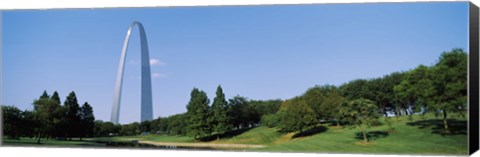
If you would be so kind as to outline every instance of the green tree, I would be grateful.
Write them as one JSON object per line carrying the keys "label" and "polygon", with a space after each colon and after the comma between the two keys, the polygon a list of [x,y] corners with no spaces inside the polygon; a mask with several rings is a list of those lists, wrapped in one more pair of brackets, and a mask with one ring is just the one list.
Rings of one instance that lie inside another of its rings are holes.
{"label": "green tree", "polygon": [[153,133],[165,133],[167,129],[167,118],[165,117],[159,117],[151,121],[150,126],[150,132]]}
{"label": "green tree", "polygon": [[213,127],[212,125],[213,130],[217,135],[217,139],[219,139],[220,134],[222,134],[232,129],[231,120],[232,119],[228,113],[228,106],[229,108],[227,101],[225,100],[225,96],[222,89],[220,85],[217,88],[216,92],[216,96],[214,99],[212,106],[212,111],[213,115],[210,117],[212,122],[213,122]]}
{"label": "green tree", "polygon": [[[386,118],[388,116],[387,113],[389,104],[389,100],[388,93],[393,92],[393,88],[393,84],[389,84],[386,80],[386,76],[379,78],[377,78],[369,80],[369,89],[370,93],[372,93],[371,97],[366,99],[370,99],[375,102],[376,105],[378,105],[378,108],[383,114]],[[391,85],[392,85],[392,86],[388,86]]]}
{"label": "green tree", "polygon": [[[399,84],[403,79],[405,72],[394,72],[390,74],[383,77],[385,88],[383,91],[384,95],[384,98],[388,101],[385,106],[384,112],[393,112],[397,116],[397,120],[400,115],[400,111],[401,107],[400,101],[398,97],[395,93],[395,86]],[[384,103],[386,102],[381,102]]]}
{"label": "green tree", "polygon": [[278,127],[282,117],[281,113],[283,112],[278,112],[274,114],[268,114],[261,117],[261,124],[270,128]]}
{"label": "green tree", "polygon": [[57,91],[54,91],[54,92],[50,98],[51,99],[57,104],[61,104],[61,101],[59,95]]}
{"label": "green tree", "polygon": [[244,127],[248,126],[248,119],[247,115],[248,101],[245,97],[243,97],[236,95],[238,96],[232,97],[234,98],[229,99],[229,113],[231,118],[232,116],[231,124],[232,124],[234,128],[240,129]]}
{"label": "green tree", "polygon": [[136,122],[132,123],[123,125],[121,125],[121,129],[119,130],[119,134],[123,136],[128,136],[139,135],[141,132],[141,128],[140,123]]}
{"label": "green tree", "polygon": [[326,100],[325,93],[327,89],[331,87],[329,86],[315,86],[315,87],[308,89],[305,94],[302,95],[302,97],[307,105],[312,109],[315,114],[315,120],[318,124],[319,121],[327,116],[326,114],[328,109],[326,111],[325,108],[326,106],[323,105],[325,100]]}
{"label": "green tree", "polygon": [[185,135],[186,133],[187,124],[186,123],[187,118],[186,114],[177,114],[168,117],[168,132],[173,135]]}
{"label": "green tree", "polygon": [[81,134],[80,130],[82,129],[81,125],[80,110],[80,106],[79,106],[75,92],[72,91],[67,97],[64,103],[64,105],[66,113],[65,113],[67,124],[66,132],[67,138],[71,139],[73,137],[78,137],[80,133]]}
{"label": "green tree", "polygon": [[209,126],[209,119],[210,113],[209,100],[205,92],[197,89],[198,88],[194,88],[191,93],[191,97],[189,102],[187,105],[188,124],[187,131],[188,135],[193,136],[195,140],[197,140],[201,137],[206,136],[204,135],[210,134],[211,126]]}
{"label": "green tree", "polygon": [[147,121],[149,120],[145,121],[142,121],[140,124],[140,129],[141,133],[150,133],[151,127],[150,129],[151,123],[151,121]]}
{"label": "green tree", "polygon": [[19,140],[19,139],[22,135],[22,129],[23,131],[22,125],[18,125],[24,123],[24,119],[22,114],[23,114],[21,110],[14,106],[5,106],[1,106],[3,117],[3,127],[2,125],[3,130],[3,134],[9,139],[15,139]]}
{"label": "green tree", "polygon": [[114,134],[119,132],[120,129],[116,129],[118,128],[111,122],[104,122],[100,120],[96,120],[95,122],[94,120],[94,136],[97,137],[102,137],[109,136],[110,133]]}
{"label": "green tree", "polygon": [[339,87],[341,92],[343,96],[350,100],[364,98],[369,98],[371,94],[368,85],[368,80],[364,79],[357,79],[344,84]]}
{"label": "green tree", "polygon": [[80,136],[80,140],[82,140],[82,137],[89,137],[93,136],[93,132],[95,123],[94,124],[95,118],[93,113],[93,109],[91,106],[88,102],[86,102],[81,106],[80,111],[80,125],[82,129],[81,132]]}
{"label": "green tree", "polygon": [[341,114],[341,106],[345,99],[339,92],[335,91],[326,94],[327,99],[323,102],[323,105],[322,105],[326,112],[325,114],[326,116],[327,117],[334,120],[337,126],[340,126],[340,122],[343,118],[343,114]]}
{"label": "green tree", "polygon": [[48,138],[46,139],[53,137],[55,134],[55,130],[60,121],[61,115],[59,112],[61,107],[56,101],[52,100],[45,90],[38,100],[34,100],[33,104],[34,104],[34,116],[36,120],[34,121],[38,123],[37,128],[35,128],[35,129],[37,133],[37,143],[40,143],[40,139],[42,136]]}
{"label": "green tree", "polygon": [[232,124],[234,128],[239,129],[251,127],[259,125],[261,118],[261,112],[257,111],[258,102],[254,102],[257,103],[257,104],[252,103],[252,101],[247,100],[247,98],[238,95],[229,100],[229,114],[231,118],[232,116],[231,124]]}
{"label": "green tree", "polygon": [[282,117],[281,118],[280,127],[283,132],[287,132],[298,131],[303,132],[305,128],[306,129],[314,126],[318,123],[317,122],[315,118],[315,113],[306,103],[301,97],[295,97],[295,98],[285,101],[282,105],[279,112],[281,112]]}
{"label": "green tree", "polygon": [[467,105],[467,76],[468,54],[461,49],[454,49],[451,51],[442,53],[438,61],[433,68],[433,85],[435,89],[433,93],[434,97],[432,98],[434,102],[432,107],[437,110],[441,110],[443,114],[443,119],[444,127],[445,131],[449,132],[447,119],[448,117],[448,112],[453,112],[462,113],[466,111]]}
{"label": "green tree", "polygon": [[315,112],[315,118],[318,123],[321,120],[335,120],[338,126],[342,115],[340,115],[338,111],[340,107],[342,102],[344,101],[344,97],[340,93],[339,89],[332,85],[325,85],[321,86],[316,86],[307,90],[307,91],[302,97],[310,108]]}
{"label": "green tree", "polygon": [[366,143],[368,142],[367,132],[367,128],[371,126],[372,123],[378,120],[378,112],[377,107],[371,100],[365,99],[357,99],[344,103],[343,103],[342,109],[344,114],[345,112],[345,117],[352,123],[359,127],[361,132],[362,132],[363,138]]}
{"label": "green tree", "polygon": [[422,117],[428,108],[428,105],[433,95],[434,89],[433,83],[432,72],[431,68],[421,65],[416,68],[406,73],[399,85],[395,86],[394,89],[395,92],[403,102],[408,104],[408,105],[412,106],[413,110],[417,112],[422,112]]}
{"label": "green tree", "polygon": [[36,131],[39,126],[39,124],[35,116],[36,116],[33,111],[25,110],[24,110],[22,114],[23,116],[23,121],[21,124],[23,125],[18,125],[21,127],[22,135],[23,136],[32,138],[36,136]]}
{"label": "green tree", "polygon": [[64,106],[61,106],[61,101],[59,95],[57,91],[54,91],[54,92],[50,98],[52,100],[54,104],[59,104],[54,106],[56,106],[56,108],[55,112],[51,113],[54,117],[54,126],[53,136],[58,137],[63,137],[66,131],[66,130],[68,123],[66,120],[65,115],[65,110]]}
{"label": "green tree", "polygon": [[249,100],[248,103],[249,104],[253,106],[258,113],[260,117],[264,116],[265,115],[272,114],[276,113],[279,109],[283,101],[279,99],[275,99],[277,100]]}

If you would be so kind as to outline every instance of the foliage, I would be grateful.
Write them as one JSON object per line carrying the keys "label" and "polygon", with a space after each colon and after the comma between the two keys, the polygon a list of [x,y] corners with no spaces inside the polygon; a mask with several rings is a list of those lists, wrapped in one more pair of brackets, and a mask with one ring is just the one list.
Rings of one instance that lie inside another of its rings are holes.
{"label": "foliage", "polygon": [[212,108],[212,113],[213,113],[211,117],[208,117],[211,119],[213,132],[217,133],[217,139],[219,135],[224,133],[232,129],[231,120],[232,119],[230,114],[228,114],[228,106],[229,108],[227,101],[225,100],[225,96],[222,89],[220,85],[217,87],[216,96],[213,101]]}
{"label": "foliage", "polygon": [[140,122],[140,124],[139,129],[142,134],[145,133],[149,133],[151,129],[151,121],[145,120],[147,121],[144,121]]}
{"label": "foliage", "polygon": [[265,115],[272,114],[276,113],[279,109],[283,101],[279,99],[275,99],[277,100],[249,100],[248,103],[249,104],[252,106],[257,113],[259,118]]}
{"label": "foliage", "polygon": [[285,132],[299,131],[301,132],[308,128],[315,126],[317,123],[315,117],[315,113],[306,103],[301,97],[295,97],[295,98],[285,101],[282,105],[279,112],[281,112],[282,118],[281,116],[280,126],[279,126],[282,131]]}
{"label": "foliage", "polygon": [[97,137],[102,137],[109,136],[109,134],[111,134],[118,133],[120,129],[117,127],[111,122],[105,122],[98,120],[96,121],[94,121],[94,136]]}
{"label": "foliage", "polygon": [[80,137],[93,137],[94,125],[95,118],[93,113],[93,109],[88,102],[86,102],[81,106],[80,111],[80,126],[82,127]]}
{"label": "foliage", "polygon": [[75,92],[71,91],[73,92],[70,92],[66,99],[64,103],[64,107],[66,108],[66,121],[68,122],[66,125],[66,134],[67,138],[78,137],[80,134],[80,130],[82,129],[81,124],[80,109]]}
{"label": "foliage", "polygon": [[140,123],[136,122],[134,122],[129,124],[123,125],[122,125],[119,131],[119,135],[124,136],[140,135],[141,132],[140,127]]}
{"label": "foliage", "polygon": [[262,125],[266,126],[270,128],[276,127],[279,126],[279,122],[280,122],[282,116],[281,113],[283,112],[278,112],[274,114],[270,114],[262,116],[261,121]]}
{"label": "foliage", "polygon": [[168,117],[168,121],[167,126],[169,134],[174,135],[185,135],[186,133],[187,124],[186,122],[187,118],[186,114],[178,114]]}
{"label": "foliage", "polygon": [[187,123],[188,125],[187,130],[187,134],[194,137],[195,140],[197,140],[201,137],[202,137],[211,133],[211,127],[209,122],[210,110],[209,104],[209,100],[205,92],[197,89],[198,88],[194,88],[191,93],[191,98],[187,106],[187,114],[188,118]]}
{"label": "foliage", "polygon": [[357,99],[344,103],[343,102],[343,108],[345,115],[349,121],[359,127],[363,135],[364,142],[368,142],[367,133],[367,128],[371,126],[378,118],[377,107],[371,100],[365,99]]}
{"label": "foliage", "polygon": [[23,130],[22,125],[17,125],[20,124],[24,124],[25,118],[21,110],[14,106],[1,106],[3,117],[3,134],[9,139],[19,139],[22,135]]}
{"label": "foliage", "polygon": [[231,122],[234,128],[239,129],[251,127],[255,126],[259,123],[261,118],[259,113],[254,106],[250,102],[252,101],[248,101],[246,97],[236,96],[231,99],[229,99],[229,114],[231,118],[232,116],[232,120]]}
{"label": "foliage", "polygon": [[365,79],[357,79],[352,81],[351,81],[340,86],[340,90],[343,96],[350,100],[370,97],[370,92],[367,85],[367,80]]}
{"label": "foliage", "polygon": [[408,104],[409,106],[413,106],[414,111],[419,112],[425,113],[428,108],[428,104],[430,103],[434,88],[432,79],[432,68],[422,65],[421,65],[411,71],[407,72],[404,77],[400,84],[394,87],[395,93],[398,97],[404,104]]}
{"label": "foliage", "polygon": [[461,113],[466,111],[467,105],[467,73],[468,55],[461,49],[454,49],[451,51],[442,53],[438,61],[433,68],[433,83],[434,89],[433,93],[434,97],[432,98],[433,102],[432,108],[436,110],[441,110],[443,114],[444,127],[445,131],[449,132],[448,127],[447,118],[448,112],[454,112]]}
{"label": "foliage", "polygon": [[95,118],[93,114],[93,109],[87,102],[81,107],[78,106],[77,100],[74,92],[71,92],[67,98],[63,107],[60,103],[59,94],[55,91],[53,95],[49,97],[48,92],[44,91],[39,98],[33,101],[33,111],[21,111],[17,108],[12,106],[1,107],[5,115],[5,125],[4,129],[5,135],[13,139],[17,139],[20,137],[26,137],[35,138],[38,144],[41,142],[41,138],[45,138],[48,140],[53,138],[58,139],[63,139],[77,137],[90,137],[94,135],[95,126],[94,125]]}

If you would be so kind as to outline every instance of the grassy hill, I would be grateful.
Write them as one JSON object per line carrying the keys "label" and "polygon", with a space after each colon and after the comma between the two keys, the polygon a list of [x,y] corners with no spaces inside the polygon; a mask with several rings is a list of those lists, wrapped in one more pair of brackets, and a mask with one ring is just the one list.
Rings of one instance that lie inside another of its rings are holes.
{"label": "grassy hill", "polygon": [[373,127],[368,130],[371,132],[377,132],[382,134],[372,135],[374,136],[371,142],[366,144],[360,140],[354,138],[359,129],[351,128],[331,128],[324,132],[313,135],[312,136],[296,138],[284,143],[274,145],[261,149],[263,151],[301,152],[328,152],[333,153],[337,152],[360,153],[391,154],[467,154],[468,149],[468,140],[466,135],[447,135],[443,136],[439,134],[432,133],[431,128],[423,128],[421,129],[415,126],[409,126],[404,124],[396,125],[395,131],[391,132],[383,132],[388,128],[384,127]]}
{"label": "grassy hill", "polygon": [[371,141],[365,144],[356,136],[360,131],[356,128],[347,127],[347,128],[332,126],[320,126],[313,130],[315,134],[294,138],[296,133],[284,134],[277,132],[275,128],[259,127],[250,130],[240,135],[230,138],[221,139],[213,142],[218,143],[266,144],[265,148],[256,149],[253,151],[298,152],[314,152],[337,153],[396,154],[447,154],[464,155],[468,153],[468,139],[466,133],[466,125],[465,121],[449,120],[452,129],[452,134],[442,135],[439,131],[443,127],[440,119],[436,120],[430,115],[428,120],[423,120],[418,116],[414,116],[414,121],[409,121],[407,117],[402,117],[397,120],[393,118],[395,130],[391,131],[385,131],[389,128],[385,125],[369,128]]}
{"label": "grassy hill", "polygon": [[[359,133],[359,128],[321,125],[302,133],[279,133],[276,128],[270,128],[263,126],[250,129],[230,137],[225,137],[220,139],[207,142],[195,142],[192,137],[182,136],[152,135],[146,135],[115,137],[87,138],[86,141],[70,141],[42,140],[44,146],[84,146],[102,147],[102,145],[92,141],[109,141],[126,142],[134,140],[158,142],[211,144],[218,145],[240,144],[263,145],[263,148],[247,148],[248,151],[296,152],[344,153],[381,154],[439,154],[466,155],[468,152],[468,141],[466,123],[465,119],[459,118],[448,120],[451,130],[451,134],[442,134],[443,125],[441,119],[435,120],[434,115],[429,115],[427,120],[423,120],[418,116],[413,116],[414,120],[410,121],[406,116],[398,118],[393,118],[395,130],[389,132],[387,126],[383,125],[372,127],[368,129],[371,142],[365,143],[358,137]],[[35,139],[22,138],[20,141],[4,139],[4,144],[11,145],[35,145]],[[385,122],[382,117],[379,122]]]}
{"label": "grassy hill", "polygon": [[276,131],[276,129],[264,127],[256,127],[241,134],[230,138],[224,138],[216,141],[212,141],[212,143],[225,143],[244,144],[255,144],[270,145],[280,138],[281,138],[282,134]]}

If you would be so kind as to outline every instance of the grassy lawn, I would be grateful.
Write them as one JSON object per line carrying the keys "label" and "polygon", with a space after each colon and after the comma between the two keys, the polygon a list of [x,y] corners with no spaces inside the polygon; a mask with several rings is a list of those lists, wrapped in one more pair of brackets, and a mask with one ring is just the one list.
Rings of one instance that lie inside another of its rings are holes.
{"label": "grassy lawn", "polygon": [[267,145],[272,144],[282,136],[281,133],[277,132],[275,129],[264,127],[257,127],[252,129],[237,136],[232,137],[230,138],[226,138],[214,141],[211,142],[214,143],[220,143],[239,144],[258,144]]}
{"label": "grassy lawn", "polygon": [[[326,131],[310,136],[295,138],[287,142],[269,146],[259,150],[263,151],[299,152],[328,152],[333,153],[337,152],[360,153],[393,154],[445,154],[466,155],[468,152],[468,140],[467,135],[463,134],[449,135],[442,135],[438,133],[433,133],[436,129],[432,126],[421,128],[421,126],[414,125],[414,126],[406,124],[411,122],[405,117],[401,117],[399,122],[395,122],[395,130],[392,132],[384,132],[387,130],[387,126],[372,127],[367,131],[378,133],[370,142],[366,144],[359,139],[355,139],[355,135],[360,131],[356,128],[345,128],[329,127]],[[415,120],[419,120],[419,117],[415,117]]]}
{"label": "grassy lawn", "polygon": [[85,140],[94,141],[117,141],[121,142],[122,141],[126,142],[134,140],[150,141],[157,142],[194,142],[194,141],[191,137],[185,136],[177,136],[159,135],[139,135],[135,136],[127,136],[107,137],[89,138],[85,138]]}
{"label": "grassy lawn", "polygon": [[89,141],[71,140],[73,141],[61,140],[51,140],[41,139],[41,143],[37,145],[37,140],[35,139],[26,138],[22,138],[19,140],[13,140],[4,138],[2,139],[3,145],[14,146],[46,146],[65,147],[103,147],[106,145],[99,143],[97,143]]}
{"label": "grassy lawn", "polygon": [[[413,116],[414,120],[410,121],[406,116],[398,118],[391,118],[394,123],[395,131],[385,131],[389,128],[385,125],[369,128],[371,142],[365,144],[362,139],[355,137],[359,132],[359,128],[329,126],[322,125],[301,134],[291,133],[283,134],[278,132],[276,128],[270,128],[262,126],[251,129],[232,137],[228,137],[202,143],[225,144],[254,144],[267,146],[263,148],[249,149],[252,151],[295,152],[314,152],[337,153],[355,153],[378,154],[439,154],[466,155],[468,151],[468,139],[466,133],[466,126],[465,119],[450,120],[451,134],[443,135],[440,132],[443,128],[441,119],[435,120],[434,115],[428,115],[428,120],[423,120],[418,116]],[[105,147],[104,144],[92,142],[95,141],[118,141],[116,142],[136,140],[158,142],[189,143],[194,143],[193,138],[185,136],[149,135],[140,135],[136,136],[110,137],[86,138],[82,141],[77,140],[69,141],[46,140],[42,139],[43,146],[74,146],[88,147],[92,146]],[[35,139],[23,138],[20,141],[4,139],[4,144],[9,145],[31,145],[38,146]],[[379,121],[384,122],[383,117]]]}

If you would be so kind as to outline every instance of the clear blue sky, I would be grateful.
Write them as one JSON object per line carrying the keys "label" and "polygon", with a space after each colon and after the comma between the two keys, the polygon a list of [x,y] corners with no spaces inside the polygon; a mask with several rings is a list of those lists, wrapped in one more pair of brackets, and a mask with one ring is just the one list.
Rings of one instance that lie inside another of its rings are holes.
{"label": "clear blue sky", "polygon": [[[76,91],[80,105],[87,101],[93,106],[96,119],[108,121],[111,113],[115,79],[122,46],[128,26],[135,20],[142,22],[146,30],[149,44],[150,57],[157,60],[157,64],[152,65],[154,117],[171,115],[185,112],[192,88],[196,87],[207,92],[208,98],[213,99],[216,87],[221,84],[228,99],[238,94],[253,99],[287,99],[302,94],[311,86],[329,84],[338,85],[354,79],[379,77],[392,72],[409,70],[421,64],[430,65],[436,61],[441,53],[456,48],[467,48],[468,38],[468,2],[449,3],[404,3],[358,4],[291,5],[271,6],[232,6],[107,9],[4,11],[3,16],[3,104],[16,106],[22,109],[33,109],[31,104],[45,89],[50,95],[57,89],[63,102],[69,91]],[[132,35],[126,64],[120,118],[121,124],[140,120],[140,59],[138,33],[136,29]]]}

